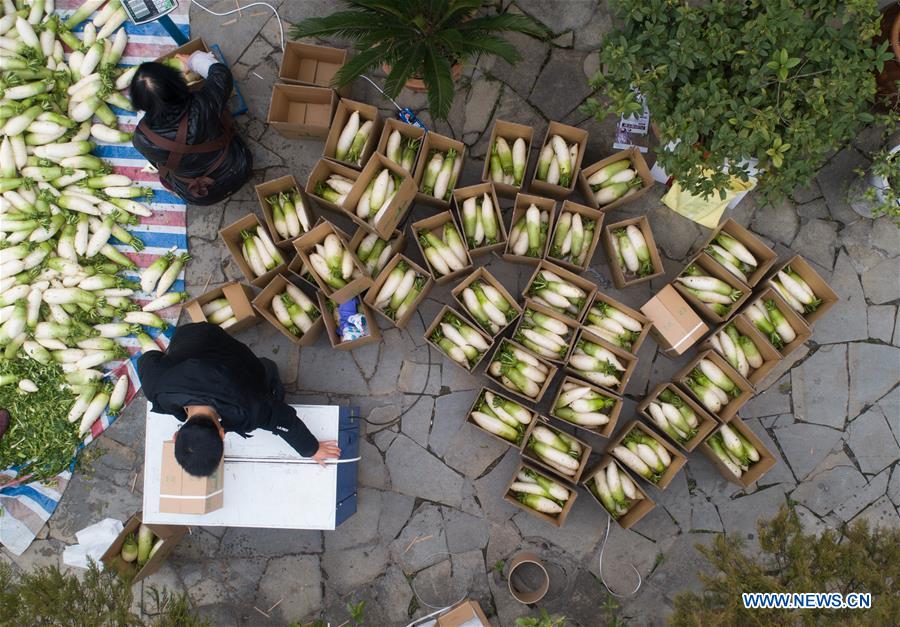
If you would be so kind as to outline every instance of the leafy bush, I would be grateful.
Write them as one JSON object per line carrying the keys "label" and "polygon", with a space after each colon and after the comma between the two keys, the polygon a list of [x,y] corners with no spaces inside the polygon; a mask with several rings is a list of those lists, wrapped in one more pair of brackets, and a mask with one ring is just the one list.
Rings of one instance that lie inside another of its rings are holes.
{"label": "leafy bush", "polygon": [[872,216],[877,217],[885,215],[893,219],[896,223],[900,224],[900,151],[891,152],[884,148],[874,156],[873,162],[870,173],[880,177],[887,181],[887,187],[878,189],[869,186],[864,195],[866,199],[873,203]]}

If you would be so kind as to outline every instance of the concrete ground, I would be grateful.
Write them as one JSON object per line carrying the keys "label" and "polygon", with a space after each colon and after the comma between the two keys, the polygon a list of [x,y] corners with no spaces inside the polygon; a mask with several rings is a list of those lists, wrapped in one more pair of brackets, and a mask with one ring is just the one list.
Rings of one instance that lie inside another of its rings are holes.
{"label": "concrete ground", "polygon": [[[347,603],[365,601],[366,625],[400,625],[469,594],[504,627],[538,610],[514,602],[496,565],[525,547],[539,553],[549,565],[553,584],[541,607],[585,625],[598,625],[597,609],[608,597],[599,579],[600,552],[607,516],[586,494],[577,501],[563,529],[550,526],[503,502],[501,494],[519,455],[461,423],[484,377],[467,375],[425,345],[423,331],[449,297],[450,287],[434,289],[405,331],[384,327],[383,342],[350,353],[333,351],[324,335],[315,346],[298,350],[266,322],[239,335],[260,355],[275,359],[293,401],[358,404],[367,420],[359,479],[359,512],[334,533],[194,527],[159,573],[142,583],[187,592],[193,604],[216,624],[282,625],[320,615],[338,624],[348,619]],[[603,556],[603,577],[615,592],[628,593],[636,583],[630,563],[643,575],[639,593],[622,601],[618,616],[634,625],[661,623],[679,591],[698,587],[704,563],[694,548],[720,531],[754,541],[756,521],[792,500],[809,530],[820,530],[860,518],[897,527],[900,501],[900,394],[896,385],[900,368],[900,281],[897,277],[898,229],[887,220],[861,219],[847,204],[846,189],[877,147],[875,133],[866,133],[834,155],[811,186],[775,207],[752,195],[728,215],[753,229],[785,259],[794,252],[807,258],[843,299],[817,326],[810,342],[778,367],[740,414],[779,458],[777,466],[746,492],[725,481],[705,458],[697,453],[666,491],[651,490],[658,506],[629,532],[613,525]],[[518,1],[519,7],[547,24],[558,36],[549,43],[512,36],[524,58],[514,69],[499,61],[466,68],[448,123],[435,124],[435,130],[464,140],[470,149],[461,184],[479,183],[488,134],[495,117],[532,125],[540,137],[549,119],[574,124],[591,132],[586,164],[612,153],[613,120],[597,123],[577,110],[589,93],[586,77],[596,65],[594,51],[611,18],[596,2]],[[192,32],[221,45],[251,110],[238,123],[254,154],[255,178],[231,199],[211,208],[190,208],[188,286],[191,295],[241,275],[217,236],[217,229],[250,212],[259,212],[252,185],[290,173],[303,182],[323,150],[320,141],[286,141],[264,123],[272,84],[280,61],[276,22],[257,6],[230,24],[192,8]],[[45,532],[16,563],[25,568],[61,561],[61,553],[76,531],[106,516],[125,519],[141,507],[144,400],[139,398],[95,446],[104,450],[89,474],[77,474]],[[666,266],[666,277],[640,287],[613,289],[604,254],[598,250],[588,275],[602,291],[636,308],[676,275],[708,232],[661,206],[662,186],[607,219],[648,214]],[[685,360],[669,360],[648,340],[628,389],[622,423],[650,387],[669,380]],[[513,294],[520,294],[532,269],[491,257],[486,266]],[[332,10],[331,1],[277,2],[286,22]],[[367,84],[356,84],[352,96],[393,111]],[[423,95],[404,92],[399,101],[416,109],[424,108]],[[413,219],[427,216],[428,208],[415,207]],[[212,8],[231,8],[231,0],[211,4]],[[606,442],[595,437],[591,443],[602,451]]]}

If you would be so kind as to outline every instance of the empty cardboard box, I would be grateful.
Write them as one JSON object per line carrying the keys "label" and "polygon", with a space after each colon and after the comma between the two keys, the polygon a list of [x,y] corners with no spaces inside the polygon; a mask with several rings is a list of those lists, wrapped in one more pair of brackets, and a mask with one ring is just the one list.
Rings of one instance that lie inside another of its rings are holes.
{"label": "empty cardboard box", "polygon": [[491,627],[491,623],[487,618],[477,601],[467,599],[457,604],[445,613],[437,617],[435,627]]}
{"label": "empty cardboard box", "polygon": [[[286,42],[278,77],[284,83],[323,87],[331,87],[333,78],[337,72],[346,62],[348,54],[348,50],[293,41]],[[349,92],[349,85],[337,90],[342,95]]]}
{"label": "empty cardboard box", "polygon": [[193,322],[210,322],[209,318],[203,313],[203,306],[215,300],[225,297],[237,322],[225,328],[228,333],[233,335],[260,322],[251,304],[253,297],[253,292],[251,288],[236,281],[232,281],[209,291],[185,303],[184,307]]}
{"label": "empty cardboard box", "polygon": [[333,113],[337,104],[337,96],[332,89],[299,85],[275,84],[273,90],[266,122],[284,137],[291,139],[316,138],[325,138],[328,134],[331,124]]}
{"label": "empty cardboard box", "polygon": [[159,511],[163,513],[190,514],[205,514],[221,508],[224,503],[223,481],[224,477],[224,455],[211,476],[198,477],[191,475],[180,466],[175,457],[175,441],[165,441],[163,445],[161,471]]}
{"label": "empty cardboard box", "polygon": [[671,285],[666,285],[652,298],[640,308],[642,312],[652,324],[651,332],[664,354],[671,357],[683,354],[701,338],[707,333],[708,327],[692,308]]}

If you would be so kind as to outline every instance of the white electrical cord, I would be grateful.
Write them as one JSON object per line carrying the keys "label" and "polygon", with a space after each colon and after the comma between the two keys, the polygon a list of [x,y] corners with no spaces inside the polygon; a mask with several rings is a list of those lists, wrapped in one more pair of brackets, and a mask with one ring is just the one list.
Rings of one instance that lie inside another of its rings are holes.
{"label": "white electrical cord", "polygon": [[281,50],[284,52],[285,46],[285,39],[282,21],[276,8],[270,4],[263,2],[254,2],[222,13],[216,12],[208,8],[196,0],[190,0],[190,2],[207,13],[217,16],[222,17],[241,12],[242,10],[257,6],[264,6],[270,9],[276,17],[280,35]]}
{"label": "white electrical cord", "polygon": [[[259,458],[237,457],[225,456],[224,459],[227,462],[234,462],[273,463],[304,464],[318,464],[321,462],[308,458]],[[357,462],[361,460],[361,457],[344,459],[328,459],[322,460],[326,465]]]}

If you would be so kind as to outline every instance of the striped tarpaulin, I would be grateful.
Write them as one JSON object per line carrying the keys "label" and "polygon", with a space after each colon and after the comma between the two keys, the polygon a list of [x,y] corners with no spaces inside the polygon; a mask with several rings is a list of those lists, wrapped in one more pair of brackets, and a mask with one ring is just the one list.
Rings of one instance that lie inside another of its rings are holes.
{"label": "striped tarpaulin", "polygon": [[[142,171],[147,162],[131,145],[105,145],[100,143],[93,153],[111,162],[116,172],[129,176],[138,184],[151,187],[155,192],[150,206],[154,213],[129,229],[146,244],[144,250],[136,254],[129,246],[117,246],[143,270],[169,249],[181,254],[187,250],[186,222],[186,205],[182,200],[164,189],[154,174]],[[71,477],[71,468],[50,481],[25,483],[26,476],[0,489],[0,543],[17,556],[25,551],[55,510]],[[120,64],[127,66],[154,59],[172,50],[177,45],[157,22],[136,26],[128,22],[123,26],[130,37]],[[124,372],[129,378],[128,403],[136,395],[140,387],[135,364],[139,346],[133,337],[123,342],[131,354],[131,359],[109,365],[111,381]],[[164,333],[149,329],[161,346],[167,346],[180,312],[180,305],[158,313],[173,326]],[[188,3],[184,2],[170,16],[185,35],[189,36]],[[104,414],[93,426],[83,443],[87,444],[97,437],[114,421],[115,417]],[[119,128],[129,131],[137,124],[137,117],[131,112],[114,109],[119,119]],[[56,11],[65,16],[82,3],[78,0],[56,0]],[[16,479],[18,474],[15,469],[0,470],[0,484]],[[171,290],[184,290],[184,276],[183,272]],[[142,304],[150,300],[150,295],[141,293],[136,300]],[[128,277],[137,278],[137,271]]]}

